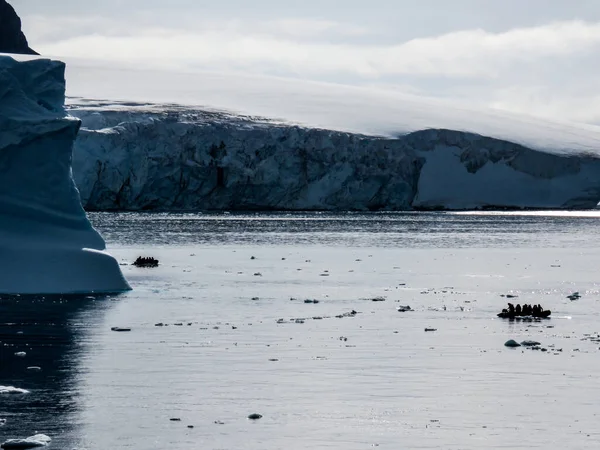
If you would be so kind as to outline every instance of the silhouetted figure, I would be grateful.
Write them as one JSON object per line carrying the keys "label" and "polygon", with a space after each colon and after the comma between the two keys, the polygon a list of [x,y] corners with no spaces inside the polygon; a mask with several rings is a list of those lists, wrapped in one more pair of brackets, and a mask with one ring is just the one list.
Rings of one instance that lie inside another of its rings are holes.
{"label": "silhouetted figure", "polygon": [[512,303],[508,303],[509,308],[508,309],[510,314],[514,314],[515,312],[515,308],[513,304]]}
{"label": "silhouetted figure", "polygon": [[522,313],[522,308],[520,304],[517,304],[516,309],[515,307],[515,312],[517,315],[521,315]]}
{"label": "silhouetted figure", "polygon": [[539,309],[537,305],[533,305],[532,310],[532,315],[536,316],[538,313]]}

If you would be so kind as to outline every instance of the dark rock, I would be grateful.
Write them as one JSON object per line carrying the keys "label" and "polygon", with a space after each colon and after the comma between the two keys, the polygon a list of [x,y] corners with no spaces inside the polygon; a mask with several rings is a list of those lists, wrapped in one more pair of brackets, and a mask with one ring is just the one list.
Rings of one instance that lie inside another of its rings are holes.
{"label": "dark rock", "polygon": [[127,332],[131,331],[131,328],[117,327],[111,327],[111,330],[117,332]]}
{"label": "dark rock", "polygon": [[405,306],[400,305],[397,309],[398,312],[404,312],[413,311],[411,307],[407,305]]}
{"label": "dark rock", "polygon": [[181,421],[181,419],[179,418],[170,418],[170,421]]}
{"label": "dark rock", "polygon": [[257,420],[262,418],[263,416],[259,414],[255,413],[248,415],[248,419],[253,420]]}
{"label": "dark rock", "polygon": [[5,1],[7,0],[0,0],[0,53],[28,54],[33,55],[37,55],[38,53],[31,49],[28,44],[27,40],[21,28],[21,20],[12,6]]}
{"label": "dark rock", "polygon": [[511,348],[519,347],[522,345],[520,344],[514,340],[511,339],[511,340],[506,341],[504,345],[507,347],[513,347]]}
{"label": "dark rock", "polygon": [[438,330],[434,328],[425,328],[425,332],[434,332]]}
{"label": "dark rock", "polygon": [[539,342],[531,340],[524,340],[526,341],[522,341],[521,344],[523,346],[530,347],[542,345]]}

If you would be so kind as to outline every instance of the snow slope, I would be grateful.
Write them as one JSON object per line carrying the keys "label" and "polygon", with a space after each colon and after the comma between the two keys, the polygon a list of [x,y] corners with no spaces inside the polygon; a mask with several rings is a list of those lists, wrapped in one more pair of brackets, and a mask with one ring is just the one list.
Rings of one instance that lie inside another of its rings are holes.
{"label": "snow slope", "polygon": [[71,174],[72,147],[80,126],[80,121],[66,115],[64,108],[64,64],[56,61],[38,59],[21,62],[0,54],[0,293],[59,293],[119,291],[129,288],[116,261],[103,251],[106,244],[87,219]]}
{"label": "snow slope", "polygon": [[[86,99],[101,99],[142,103],[186,105],[198,109],[218,110],[253,116],[265,117],[312,128],[318,128],[377,136],[394,137],[411,132],[432,128],[470,132],[517,143],[539,150],[560,152],[585,151],[600,152],[600,127],[569,123],[553,122],[496,110],[476,108],[461,104],[406,94],[396,91],[288,79],[273,77],[203,71],[183,73],[109,65],[101,66],[98,62],[70,59],[67,62],[68,96]],[[68,103],[78,103],[77,99],[69,98]]]}

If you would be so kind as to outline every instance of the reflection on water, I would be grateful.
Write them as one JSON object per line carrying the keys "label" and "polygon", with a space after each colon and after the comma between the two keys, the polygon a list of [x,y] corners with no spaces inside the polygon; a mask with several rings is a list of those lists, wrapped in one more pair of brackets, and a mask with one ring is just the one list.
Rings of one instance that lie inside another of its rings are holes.
{"label": "reflection on water", "polygon": [[[28,390],[30,394],[0,394],[0,418],[6,419],[6,425],[0,429],[0,438],[20,438],[32,435],[37,432],[51,434],[56,448],[67,448],[72,444],[78,404],[76,383],[79,370],[79,357],[85,349],[84,341],[87,329],[96,325],[100,315],[111,303],[100,297],[62,296],[1,296],[0,301],[0,385],[11,386]],[[26,357],[15,356],[19,352],[26,352]],[[28,367],[40,367],[40,371]]]}
{"label": "reflection on water", "polygon": [[120,246],[151,245],[169,246],[176,245],[240,245],[255,244],[343,246],[391,248],[476,248],[555,247],[586,246],[586,236],[600,232],[600,212],[592,211],[579,212],[575,211],[533,212],[518,212],[418,213],[412,212],[390,213],[165,213],[92,213],[89,217],[110,244]]}

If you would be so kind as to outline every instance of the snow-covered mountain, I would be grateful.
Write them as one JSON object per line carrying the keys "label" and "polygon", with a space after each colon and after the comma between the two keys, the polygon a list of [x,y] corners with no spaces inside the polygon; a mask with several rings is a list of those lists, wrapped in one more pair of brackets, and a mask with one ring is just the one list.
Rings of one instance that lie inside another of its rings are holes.
{"label": "snow-covered mountain", "polygon": [[0,293],[25,294],[41,293],[45,294],[118,291],[129,289],[114,258],[104,252],[105,243],[87,219],[71,174],[72,147],[80,126],[80,121],[66,115],[64,108],[64,63],[39,59],[20,62],[6,56],[0,56]]}
{"label": "snow-covered mountain", "polygon": [[594,208],[600,198],[600,129],[592,126],[544,121],[493,110],[484,110],[388,91],[275,78],[207,72],[183,73],[125,67],[101,66],[97,63],[73,60],[67,66],[69,112],[84,122],[75,146],[73,169],[84,206],[89,209],[275,209],[392,210],[418,208],[463,209],[493,207],[526,208]]}

